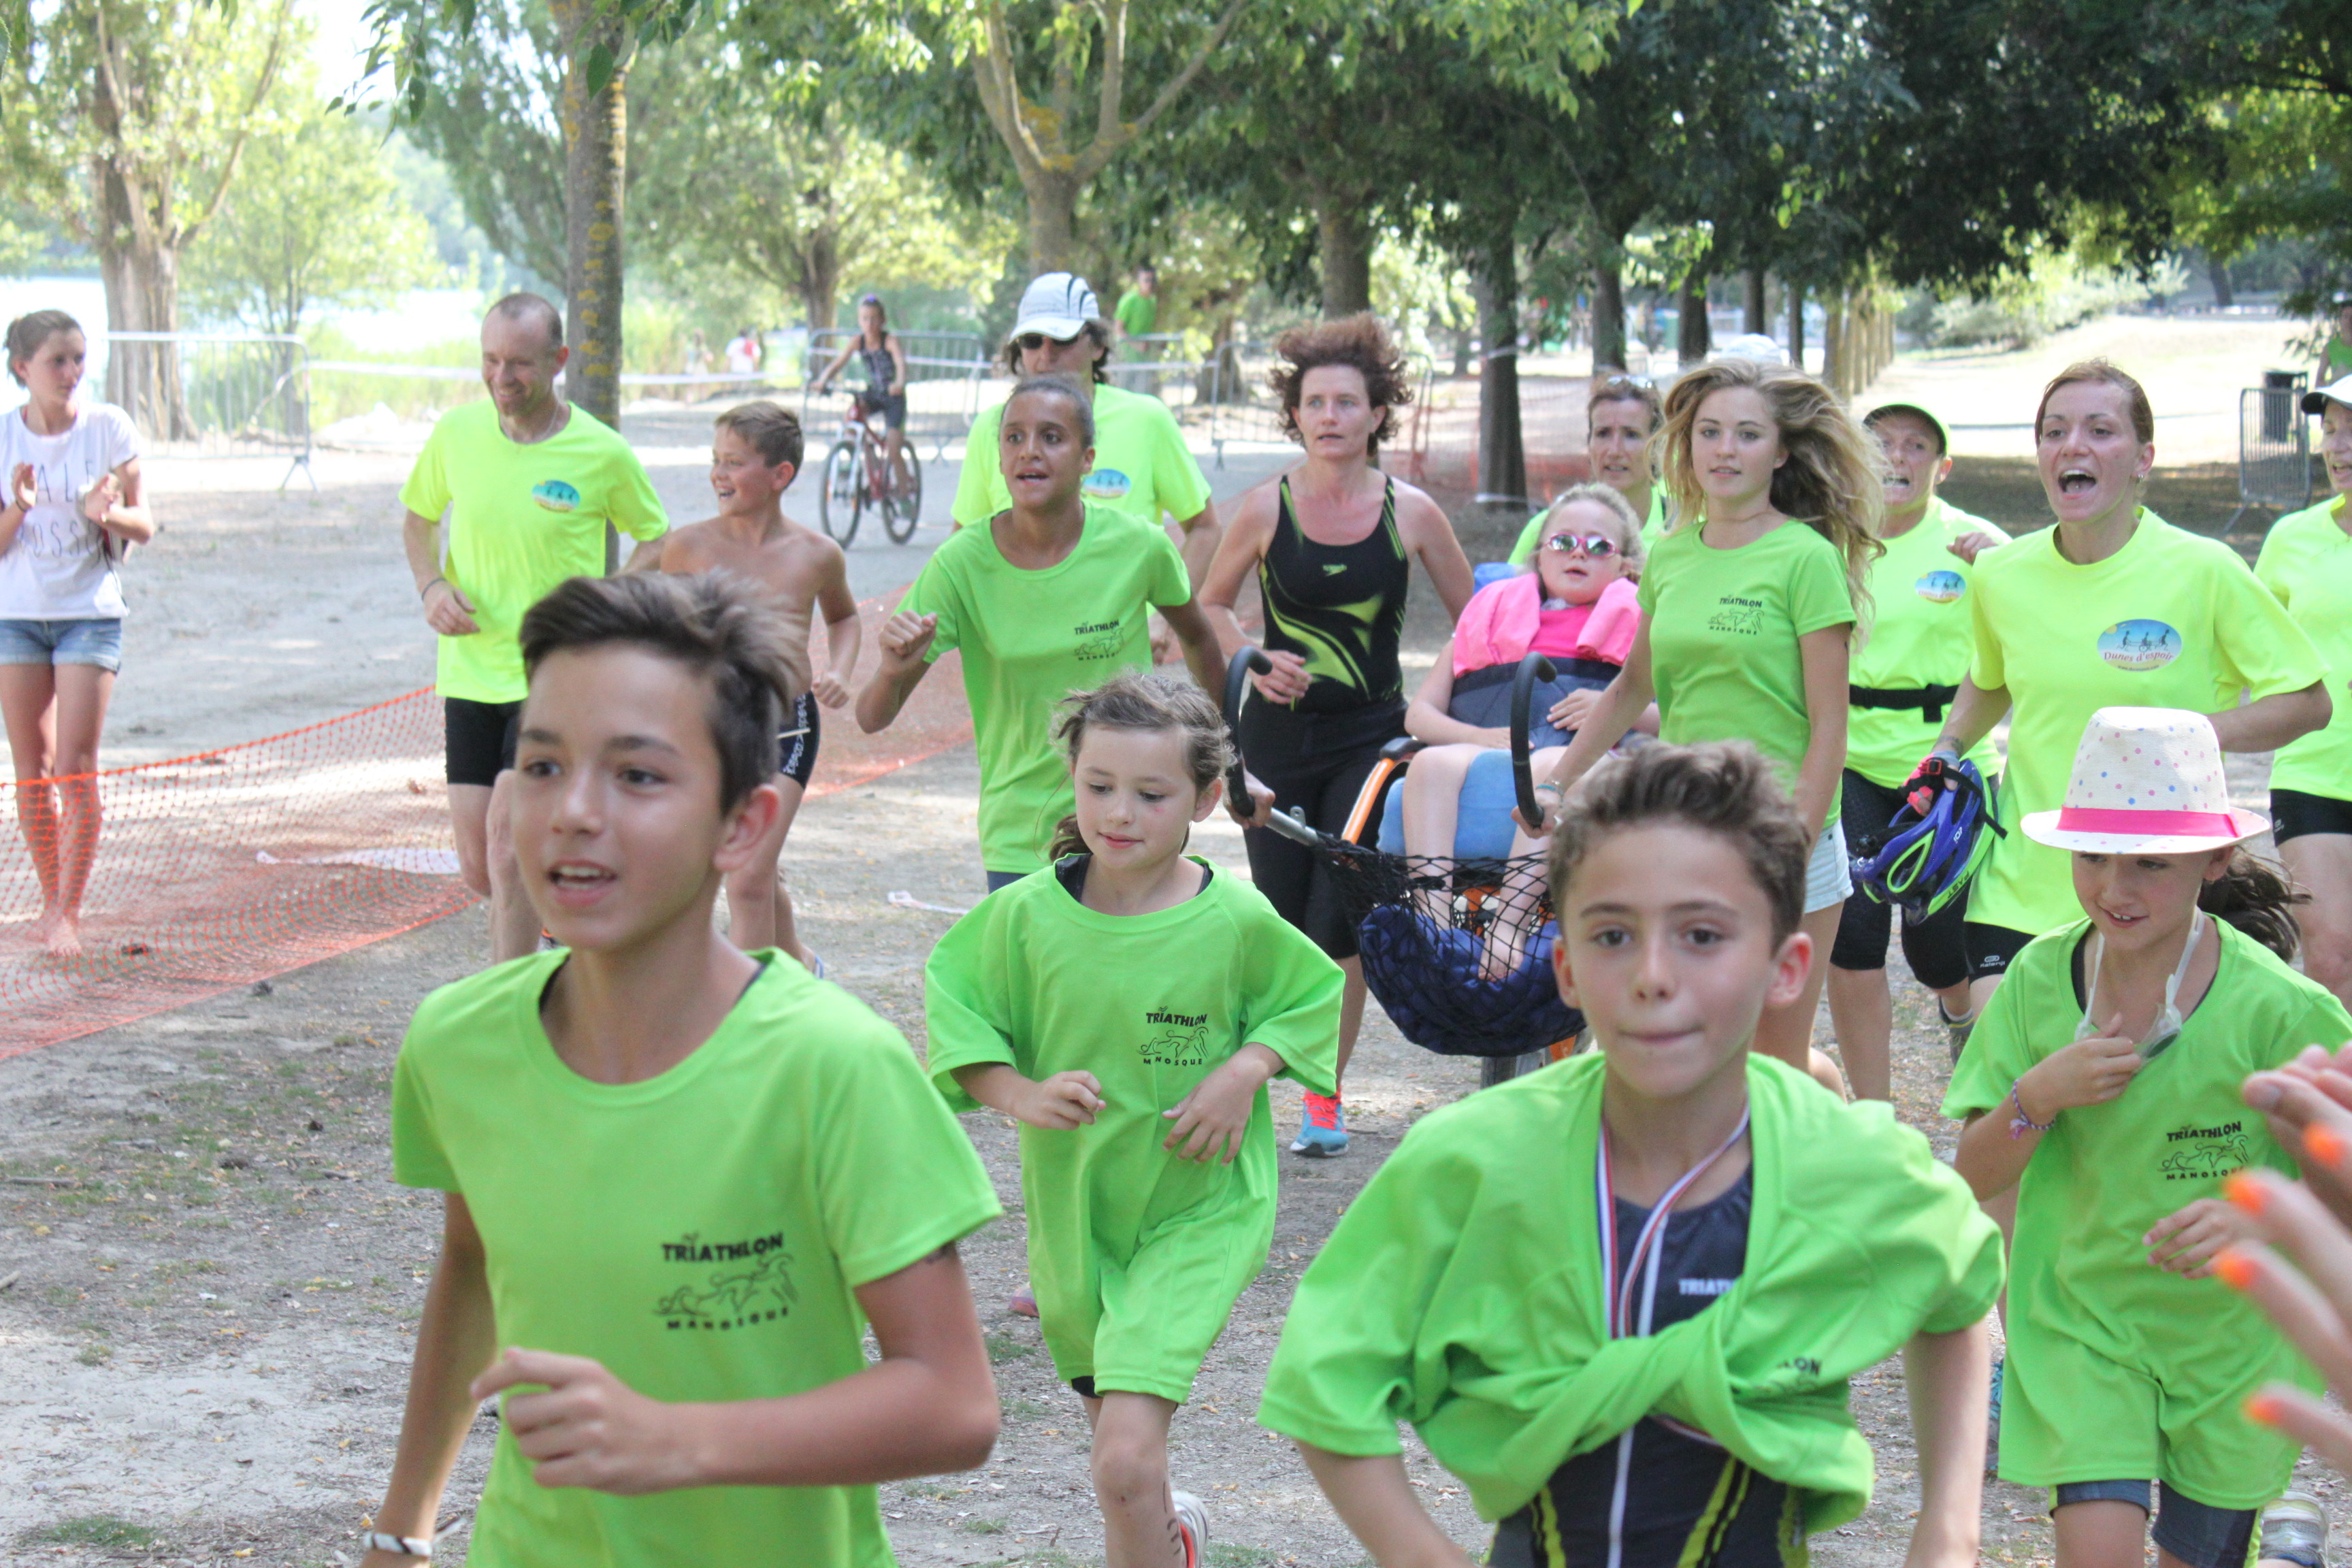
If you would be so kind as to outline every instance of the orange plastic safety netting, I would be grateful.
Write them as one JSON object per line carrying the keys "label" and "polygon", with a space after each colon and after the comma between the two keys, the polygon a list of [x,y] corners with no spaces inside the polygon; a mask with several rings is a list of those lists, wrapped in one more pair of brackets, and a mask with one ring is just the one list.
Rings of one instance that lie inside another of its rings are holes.
{"label": "orange plastic safety netting", "polygon": [[[475,900],[458,876],[444,783],[442,705],[429,688],[332,721],[196,755],[42,784],[0,784],[0,1059],[150,1015],[347,951],[461,910]],[[956,655],[944,656],[890,730],[863,737],[845,711],[828,713],[811,796],[849,787],[971,739]],[[82,908],[79,955],[47,952],[37,928],[46,903],[36,845],[54,855],[96,805],[99,834]],[[877,626],[898,595],[860,605],[869,668]]]}

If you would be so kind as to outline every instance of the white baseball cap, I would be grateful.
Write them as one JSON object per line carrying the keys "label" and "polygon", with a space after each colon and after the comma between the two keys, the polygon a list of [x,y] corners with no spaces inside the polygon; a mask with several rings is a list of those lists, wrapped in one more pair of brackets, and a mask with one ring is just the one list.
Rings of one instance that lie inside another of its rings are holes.
{"label": "white baseball cap", "polygon": [[2326,402],[2334,401],[2352,407],[2352,375],[2347,375],[2326,386],[2308,391],[2301,398],[2301,407],[2304,414],[2315,416],[2324,414]]}
{"label": "white baseball cap", "polygon": [[2263,816],[2231,805],[2219,741],[2210,718],[2191,710],[2118,706],[2095,711],[2080,742],[2061,810],[2028,813],[2021,825],[2028,839],[2063,850],[2111,855],[2179,855],[2220,848],[2254,837],[2271,826]]}
{"label": "white baseball cap", "polygon": [[1778,341],[1763,333],[1741,333],[1729,338],[1717,346],[1710,358],[1714,360],[1744,359],[1762,364],[1786,364],[1790,363],[1787,352]]}
{"label": "white baseball cap", "polygon": [[1084,279],[1067,271],[1056,271],[1035,278],[1025,289],[1011,334],[1013,338],[1034,331],[1063,342],[1076,338],[1100,313],[1098,297]]}

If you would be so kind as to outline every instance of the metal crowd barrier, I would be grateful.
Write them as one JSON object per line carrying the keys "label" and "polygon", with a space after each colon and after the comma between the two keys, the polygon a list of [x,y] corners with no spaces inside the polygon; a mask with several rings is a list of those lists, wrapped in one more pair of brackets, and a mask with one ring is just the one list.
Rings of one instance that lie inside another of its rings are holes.
{"label": "metal crowd barrier", "polygon": [[[968,435],[980,406],[980,390],[991,369],[987,350],[977,334],[908,331],[896,333],[908,361],[908,440],[917,445],[929,440],[933,462],[942,460],[948,442]],[[855,329],[829,329],[811,333],[802,388],[802,424],[804,431],[813,432],[812,393],[816,378],[835,356],[860,335]],[[835,377],[835,395],[866,389],[865,369],[854,357]]]}
{"label": "metal crowd barrier", "polygon": [[281,491],[298,470],[318,489],[311,465],[311,424],[306,346],[296,337],[269,334],[110,331],[103,339],[105,397],[129,413],[151,456],[182,458],[288,457],[289,466],[278,488]]}
{"label": "metal crowd barrier", "polygon": [[2274,372],[2266,375],[2266,386],[2242,389],[2240,395],[2239,507],[2224,531],[2233,531],[2241,517],[2257,507],[2284,511],[2297,510],[2310,504],[2312,489],[2309,423],[2299,409],[2305,377],[2300,374]]}

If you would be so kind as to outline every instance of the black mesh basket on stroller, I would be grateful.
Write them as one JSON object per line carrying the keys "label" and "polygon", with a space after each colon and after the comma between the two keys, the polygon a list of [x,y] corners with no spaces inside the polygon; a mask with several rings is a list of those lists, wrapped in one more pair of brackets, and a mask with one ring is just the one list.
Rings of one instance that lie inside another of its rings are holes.
{"label": "black mesh basket on stroller", "polygon": [[[1380,847],[1380,826],[1387,793],[1400,786],[1420,743],[1403,736],[1387,745],[1339,835],[1318,830],[1292,812],[1275,810],[1268,826],[1320,857],[1358,933],[1366,985],[1406,1039],[1434,1053],[1487,1058],[1486,1083],[1531,1069],[1568,1047],[1584,1028],[1581,1015],[1560,1001],[1551,970],[1552,921],[1545,856],[1461,857],[1408,854]],[[1513,783],[1523,816],[1536,816],[1529,758],[1530,711],[1537,684],[1556,679],[1550,659],[1530,653],[1514,674],[1510,723]],[[1224,715],[1238,745],[1240,710],[1251,673],[1271,668],[1262,652],[1251,647],[1237,652],[1228,669]],[[1243,799],[1243,762],[1237,761],[1228,788]]]}

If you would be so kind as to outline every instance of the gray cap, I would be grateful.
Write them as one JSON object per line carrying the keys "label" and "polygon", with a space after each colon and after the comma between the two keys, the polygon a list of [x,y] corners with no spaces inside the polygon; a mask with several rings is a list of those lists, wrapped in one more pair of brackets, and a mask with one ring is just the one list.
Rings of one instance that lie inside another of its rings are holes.
{"label": "gray cap", "polygon": [[1949,455],[1950,440],[1948,428],[1934,413],[1916,404],[1906,402],[1891,402],[1874,408],[1865,416],[1863,422],[1866,428],[1884,416],[1897,414],[1908,415],[1923,420],[1934,430],[1945,453]]}
{"label": "gray cap", "polygon": [[1034,279],[1024,291],[1012,336],[1034,331],[1064,342],[1076,338],[1100,314],[1098,298],[1086,280],[1073,273],[1063,271],[1045,274]]}

